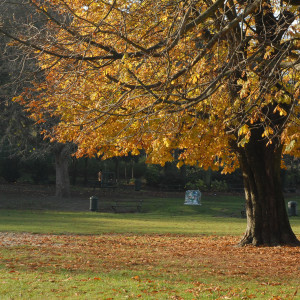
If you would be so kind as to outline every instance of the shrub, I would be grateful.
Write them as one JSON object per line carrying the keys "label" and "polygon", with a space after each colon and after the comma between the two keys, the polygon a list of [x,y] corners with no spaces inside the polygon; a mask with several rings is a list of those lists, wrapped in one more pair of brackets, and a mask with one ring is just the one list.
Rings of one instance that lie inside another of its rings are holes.
{"label": "shrub", "polygon": [[19,164],[19,160],[16,158],[8,158],[3,161],[2,162],[1,174],[4,179],[9,182],[16,182],[20,177]]}
{"label": "shrub", "polygon": [[147,169],[145,175],[146,181],[149,186],[156,186],[160,183],[161,179],[160,168],[161,170],[160,166],[156,165],[147,165]]}
{"label": "shrub", "polygon": [[189,182],[185,185],[185,189],[190,190],[195,190],[199,189],[201,191],[207,191],[208,189],[207,185],[206,185],[202,179],[199,179],[194,182]]}
{"label": "shrub", "polygon": [[221,181],[216,180],[212,181],[211,188],[214,191],[219,192],[223,192],[228,191],[228,186],[225,180]]}
{"label": "shrub", "polygon": [[48,167],[48,165],[46,161],[38,160],[36,160],[30,164],[28,169],[31,174],[31,177],[35,184],[41,183],[42,182],[46,182],[48,179],[49,172]]}
{"label": "shrub", "polygon": [[222,180],[224,181],[213,180],[210,187],[207,186],[202,179],[199,179],[193,182],[189,182],[185,185],[185,189],[190,190],[195,190],[199,189],[201,191],[208,191],[223,192],[228,191],[228,187],[226,181]]}

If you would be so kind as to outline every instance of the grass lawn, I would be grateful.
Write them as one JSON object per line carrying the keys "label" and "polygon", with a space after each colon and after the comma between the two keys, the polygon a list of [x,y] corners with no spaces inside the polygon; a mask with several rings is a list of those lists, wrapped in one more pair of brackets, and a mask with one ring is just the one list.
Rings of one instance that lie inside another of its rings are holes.
{"label": "grass lawn", "polygon": [[[40,210],[0,210],[0,299],[253,299],[300,299],[300,266],[300,249],[291,247],[257,248],[251,246],[240,248],[235,247],[246,226],[246,220],[239,217],[243,201],[242,197],[229,195],[217,196],[203,196],[202,206],[184,206],[182,198],[145,198],[142,213],[128,214],[121,214]],[[294,232],[300,237],[300,216],[290,218]],[[299,200],[295,197],[287,200]]]}
{"label": "grass lawn", "polygon": [[[230,195],[214,196],[203,196],[202,206],[187,206],[183,205],[183,199],[179,198],[145,198],[143,204],[142,213],[129,213],[121,214],[88,212],[89,204],[87,200],[86,211],[81,212],[42,210],[37,211],[33,210],[0,210],[0,231],[30,232],[35,233],[69,234],[133,233],[138,234],[171,234],[200,235],[204,234],[209,235],[234,235],[241,236],[245,230],[246,224],[246,220],[242,218],[240,213],[243,203],[243,197]],[[296,234],[300,235],[300,221],[299,217],[290,218],[293,229]],[[296,197],[288,199],[297,201]]]}

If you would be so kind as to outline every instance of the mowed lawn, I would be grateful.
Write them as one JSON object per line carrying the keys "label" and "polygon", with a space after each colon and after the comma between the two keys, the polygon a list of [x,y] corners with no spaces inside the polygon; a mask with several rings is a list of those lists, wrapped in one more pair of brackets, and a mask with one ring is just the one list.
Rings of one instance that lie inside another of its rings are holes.
{"label": "mowed lawn", "polygon": [[[182,198],[145,198],[142,208],[142,213],[129,213],[121,214],[88,212],[88,208],[82,212],[39,210],[0,210],[0,299],[254,299],[300,299],[300,247],[249,247],[237,248],[236,246],[246,226],[246,220],[241,217],[240,213],[243,203],[243,197],[230,195],[209,195],[203,197],[201,206],[184,206]],[[290,218],[294,232],[300,237],[300,216]],[[297,197],[286,199],[298,201]]]}

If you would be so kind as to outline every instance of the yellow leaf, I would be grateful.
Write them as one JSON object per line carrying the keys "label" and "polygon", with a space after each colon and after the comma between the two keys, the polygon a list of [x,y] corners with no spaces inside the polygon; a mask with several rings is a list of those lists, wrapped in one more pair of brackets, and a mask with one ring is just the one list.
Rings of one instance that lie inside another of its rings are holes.
{"label": "yellow leaf", "polygon": [[268,137],[274,133],[273,129],[270,127],[266,127],[264,133],[263,131],[262,137]]}
{"label": "yellow leaf", "polygon": [[184,162],[183,161],[179,161],[177,164],[177,168],[181,168],[183,166]]}
{"label": "yellow leaf", "polygon": [[238,134],[239,136],[245,134],[247,134],[249,131],[249,126],[246,124],[245,124],[239,129]]}
{"label": "yellow leaf", "polygon": [[93,101],[97,99],[98,95],[97,92],[95,92],[90,95],[90,99]]}

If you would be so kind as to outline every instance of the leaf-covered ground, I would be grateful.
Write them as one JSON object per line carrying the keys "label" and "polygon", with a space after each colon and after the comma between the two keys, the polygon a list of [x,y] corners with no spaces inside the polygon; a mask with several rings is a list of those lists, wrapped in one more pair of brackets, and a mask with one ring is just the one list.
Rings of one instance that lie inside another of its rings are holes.
{"label": "leaf-covered ground", "polygon": [[[14,280],[22,281],[24,274],[34,274],[39,279],[51,285],[55,282],[60,282],[60,288],[53,288],[53,297],[73,297],[99,299],[134,299],[138,298],[151,299],[246,299],[250,298],[265,299],[299,299],[298,288],[300,281],[300,247],[276,247],[272,248],[262,247],[255,248],[251,246],[240,248],[235,247],[238,241],[238,237],[202,236],[191,237],[172,235],[133,235],[109,234],[96,236],[78,235],[46,235],[22,233],[0,233],[0,251],[2,271],[0,278],[0,283],[4,286]],[[33,281],[35,285],[35,290],[39,291],[38,280],[24,281],[25,286],[29,289]],[[85,282],[89,284],[89,290],[84,290]],[[120,275],[120,285],[114,281]],[[107,276],[116,278],[110,281]],[[12,298],[18,298],[16,295],[12,294]]]}

